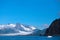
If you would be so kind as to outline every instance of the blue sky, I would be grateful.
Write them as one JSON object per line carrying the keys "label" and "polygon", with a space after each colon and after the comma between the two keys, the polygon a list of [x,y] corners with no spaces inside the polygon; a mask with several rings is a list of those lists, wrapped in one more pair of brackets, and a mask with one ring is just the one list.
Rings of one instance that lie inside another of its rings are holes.
{"label": "blue sky", "polygon": [[18,23],[17,22],[24,24],[33,25],[39,27],[37,28],[42,28],[38,26],[40,26],[44,24],[49,24],[47,25],[51,24],[51,23],[54,19],[58,18],[57,14],[59,11],[59,5],[58,7],[59,3],[57,0],[0,0],[0,24],[14,23]]}

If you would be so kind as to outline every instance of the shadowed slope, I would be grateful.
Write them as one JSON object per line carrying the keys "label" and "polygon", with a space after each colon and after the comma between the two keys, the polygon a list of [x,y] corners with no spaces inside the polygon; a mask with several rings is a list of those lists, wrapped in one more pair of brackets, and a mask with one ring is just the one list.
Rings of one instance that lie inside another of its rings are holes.
{"label": "shadowed slope", "polygon": [[57,35],[56,36],[60,35],[60,19],[55,19],[57,20],[54,20],[46,31],[45,35],[49,35],[53,36]]}

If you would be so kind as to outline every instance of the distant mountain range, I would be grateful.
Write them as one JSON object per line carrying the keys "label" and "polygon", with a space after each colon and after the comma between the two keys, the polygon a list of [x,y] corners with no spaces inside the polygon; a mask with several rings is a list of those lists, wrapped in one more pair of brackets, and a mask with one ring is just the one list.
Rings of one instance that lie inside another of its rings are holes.
{"label": "distant mountain range", "polygon": [[43,30],[38,29],[35,27],[30,25],[20,24],[21,23],[12,24],[0,25],[0,36],[19,36],[17,35],[22,36],[57,36],[58,35],[59,37],[60,33],[60,19],[57,19],[53,21],[49,27],[50,28],[47,28]]}
{"label": "distant mountain range", "polygon": [[14,24],[10,24],[4,25],[0,25],[0,36],[5,36],[3,35],[7,36],[11,36],[18,35],[23,35],[21,36],[26,35],[34,35],[35,36],[40,35],[40,30],[34,27],[35,26],[26,25],[18,23]]}

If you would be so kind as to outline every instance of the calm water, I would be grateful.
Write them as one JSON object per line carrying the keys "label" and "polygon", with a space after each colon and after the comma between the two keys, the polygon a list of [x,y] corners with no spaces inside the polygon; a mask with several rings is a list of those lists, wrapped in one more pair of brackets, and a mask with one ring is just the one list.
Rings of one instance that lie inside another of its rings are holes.
{"label": "calm water", "polygon": [[50,37],[44,36],[0,36],[0,40],[60,40],[60,36],[52,37],[48,38]]}

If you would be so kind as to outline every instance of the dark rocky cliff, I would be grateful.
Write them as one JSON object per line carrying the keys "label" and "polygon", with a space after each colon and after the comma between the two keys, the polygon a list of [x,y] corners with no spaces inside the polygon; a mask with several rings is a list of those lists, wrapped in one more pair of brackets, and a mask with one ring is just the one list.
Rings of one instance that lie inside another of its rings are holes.
{"label": "dark rocky cliff", "polygon": [[51,36],[59,36],[60,34],[60,19],[55,19],[57,20],[54,20],[46,31],[45,34],[46,36],[50,35]]}

